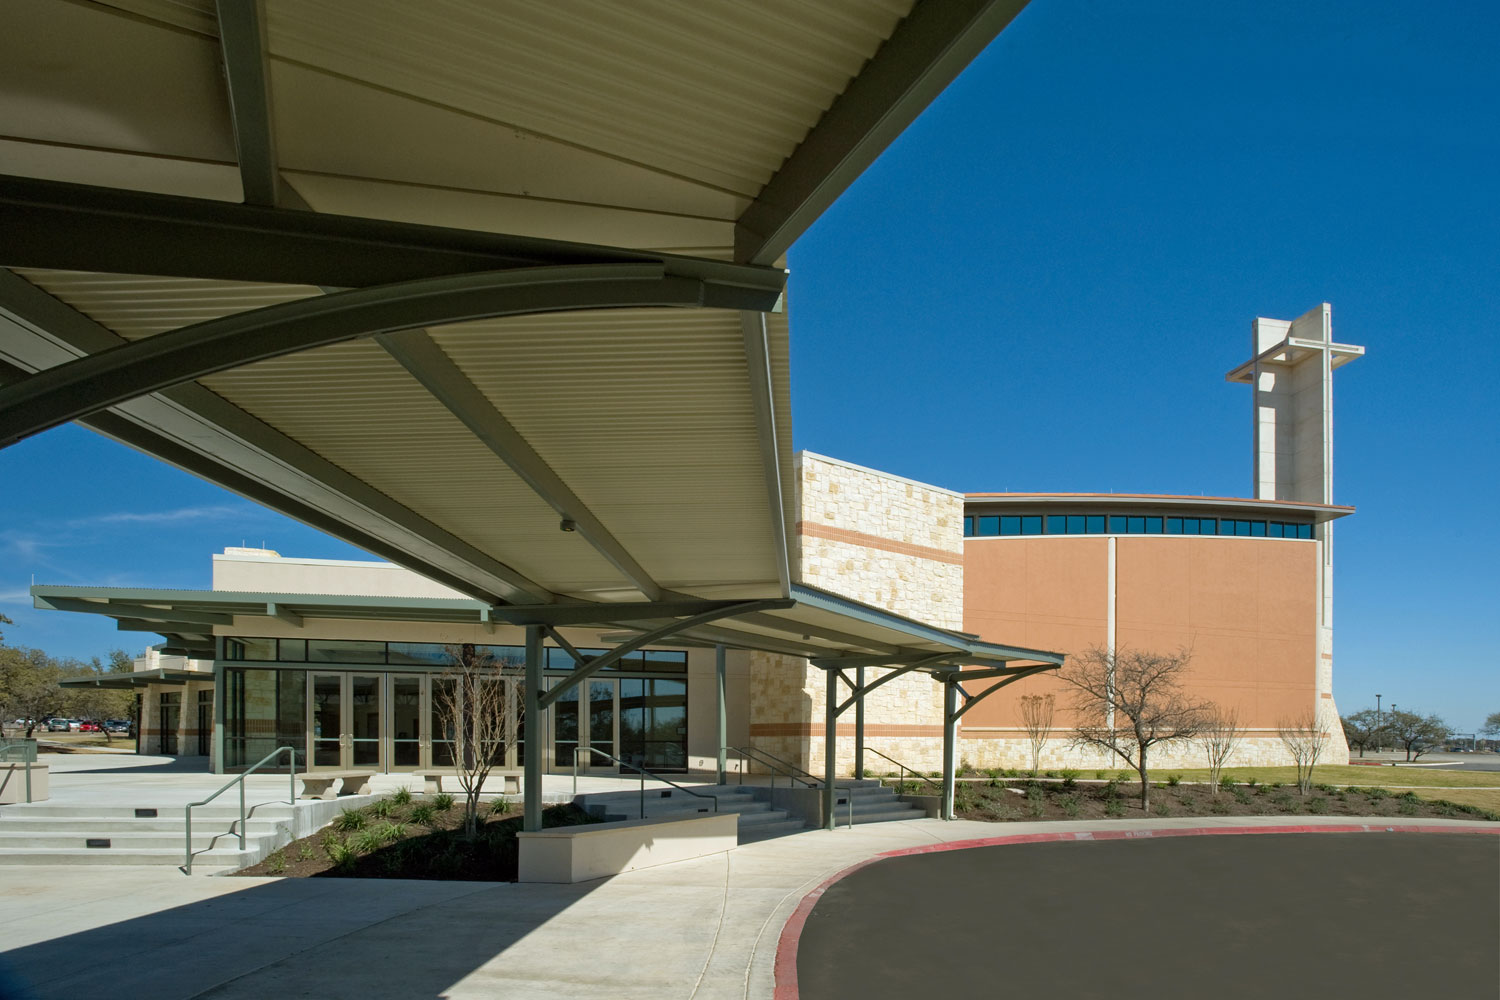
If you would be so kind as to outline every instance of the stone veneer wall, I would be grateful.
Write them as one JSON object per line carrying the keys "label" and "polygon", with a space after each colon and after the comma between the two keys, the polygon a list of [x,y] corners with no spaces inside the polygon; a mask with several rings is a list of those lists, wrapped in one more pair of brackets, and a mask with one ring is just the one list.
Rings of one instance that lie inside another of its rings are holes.
{"label": "stone veneer wall", "polygon": [[[793,568],[793,580],[925,622],[957,630],[963,626],[963,496],[953,492],[804,452],[796,460],[797,533]],[[819,775],[824,761],[825,673],[800,658],[754,652],[750,659],[751,743]],[[884,686],[866,700],[866,745],[917,769],[934,770],[941,767],[942,689],[924,675],[907,675]],[[854,709],[840,718],[837,758],[841,772],[853,771]],[[884,762],[872,755],[865,765],[877,771]],[[867,669],[867,681],[875,679],[882,671]]]}

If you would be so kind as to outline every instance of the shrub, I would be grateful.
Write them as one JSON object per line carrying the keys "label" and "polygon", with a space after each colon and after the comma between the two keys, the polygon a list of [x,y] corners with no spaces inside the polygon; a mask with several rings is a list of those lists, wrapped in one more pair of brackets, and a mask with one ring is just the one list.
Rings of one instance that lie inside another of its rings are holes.
{"label": "shrub", "polygon": [[940,770],[933,770],[928,773],[928,777],[935,779],[939,779],[943,777],[943,772]]}
{"label": "shrub", "polygon": [[1079,796],[1075,795],[1066,795],[1059,798],[1058,803],[1065,815],[1071,818],[1076,817],[1080,814],[1081,806]]}
{"label": "shrub", "polygon": [[1071,769],[1065,769],[1060,772],[1063,782],[1064,788],[1072,788],[1076,786],[1076,782],[1081,772]]}
{"label": "shrub", "polygon": [[1170,805],[1164,801],[1158,801],[1152,809],[1159,816],[1171,816],[1173,811]]}
{"label": "shrub", "polygon": [[370,829],[370,834],[378,837],[380,841],[388,843],[403,839],[406,835],[408,828],[406,823],[398,822],[386,822]]}
{"label": "shrub", "polygon": [[455,800],[453,795],[448,793],[439,793],[433,797],[432,804],[437,811],[446,811],[452,808]]}
{"label": "shrub", "polygon": [[410,791],[407,787],[402,787],[390,796],[390,801],[399,806],[408,805],[412,799],[412,795]]}
{"label": "shrub", "polygon": [[286,858],[283,851],[278,850],[269,855],[266,861],[266,869],[269,874],[278,875],[284,871],[286,866]]}
{"label": "shrub", "polygon": [[333,823],[334,828],[343,832],[349,832],[356,831],[364,827],[366,822],[366,816],[361,812],[357,810],[343,809]]}
{"label": "shrub", "polygon": [[1036,802],[1042,802],[1044,796],[1044,792],[1041,786],[1034,781],[1028,783],[1026,794],[1027,801]]}
{"label": "shrub", "polygon": [[1003,779],[997,776],[992,775],[987,782],[988,787],[993,788],[1002,788],[1006,786]]}
{"label": "shrub", "polygon": [[1417,801],[1412,801],[1402,797],[1398,804],[1397,809],[1400,814],[1409,816],[1417,814],[1420,810],[1420,806]]}
{"label": "shrub", "polygon": [[997,821],[1013,821],[1021,815],[1017,809],[1005,802],[996,800],[988,801],[982,811]]}
{"label": "shrub", "polygon": [[1110,817],[1119,817],[1123,815],[1124,811],[1123,803],[1118,797],[1109,799],[1106,803],[1104,810],[1106,815]]}
{"label": "shrub", "polygon": [[1116,776],[1109,779],[1103,787],[1103,793],[1106,799],[1113,801],[1119,798],[1119,792],[1120,778]]}
{"label": "shrub", "polygon": [[1243,805],[1249,804],[1251,800],[1251,796],[1242,788],[1236,787],[1231,790],[1237,802]]}
{"label": "shrub", "polygon": [[1232,777],[1225,775],[1220,778],[1219,784],[1221,789],[1226,790],[1233,790],[1236,786],[1236,784]]}
{"label": "shrub", "polygon": [[424,803],[412,807],[410,814],[410,818],[411,822],[422,825],[431,825],[435,819],[436,811],[432,805]]}
{"label": "shrub", "polygon": [[1104,780],[1107,776],[1105,771],[1101,770],[1096,770],[1095,775],[1096,780]]}
{"label": "shrub", "polygon": [[1225,815],[1230,812],[1230,808],[1228,804],[1220,799],[1215,799],[1210,803],[1209,808],[1211,812],[1217,815]]}
{"label": "shrub", "polygon": [[494,799],[490,806],[490,813],[495,817],[501,816],[508,812],[510,808],[510,803],[503,795]]}
{"label": "shrub", "polygon": [[1295,810],[1295,801],[1292,795],[1286,792],[1282,792],[1271,797],[1271,803],[1275,805],[1283,811],[1290,812]]}
{"label": "shrub", "polygon": [[1327,799],[1314,797],[1307,801],[1307,808],[1310,813],[1317,814],[1325,814],[1329,812],[1330,807]]}
{"label": "shrub", "polygon": [[1249,788],[1254,789],[1259,785],[1258,779],[1253,776],[1248,777],[1245,783]]}
{"label": "shrub", "polygon": [[310,861],[314,859],[315,855],[315,851],[309,843],[303,841],[298,853],[298,861]]}
{"label": "shrub", "polygon": [[1441,816],[1450,817],[1457,815],[1461,811],[1459,806],[1446,800],[1437,800],[1431,803],[1433,810]]}
{"label": "shrub", "polygon": [[1033,800],[1029,802],[1028,811],[1030,817],[1040,819],[1045,815],[1045,806],[1043,802],[1039,800]]}
{"label": "shrub", "polygon": [[1176,787],[1180,785],[1183,777],[1179,774],[1173,774],[1168,776],[1167,781],[1168,786],[1172,787]]}
{"label": "shrub", "polygon": [[1053,770],[1046,770],[1043,775],[1044,777],[1049,778],[1057,778],[1057,773]]}
{"label": "shrub", "polygon": [[1371,787],[1363,790],[1364,794],[1371,803],[1379,802],[1389,797],[1390,793],[1384,788],[1376,786]]}
{"label": "shrub", "polygon": [[325,843],[325,850],[331,863],[340,870],[348,870],[352,868],[357,858],[357,853],[348,844],[338,840],[333,840]]}
{"label": "shrub", "polygon": [[386,840],[379,831],[383,828],[384,824],[382,826],[363,829],[349,838],[347,844],[356,854],[368,854],[380,848]]}
{"label": "shrub", "polygon": [[1316,789],[1330,795],[1337,794],[1340,790],[1335,786],[1325,783],[1321,783],[1313,786]]}
{"label": "shrub", "polygon": [[1269,788],[1272,790],[1278,790],[1283,787],[1283,783],[1280,782],[1270,783]]}
{"label": "shrub", "polygon": [[[1004,769],[1000,768],[990,768],[985,772],[992,780],[997,780],[1002,778],[1006,775]],[[991,787],[995,787],[993,784]]]}
{"label": "shrub", "polygon": [[381,799],[372,804],[369,808],[369,813],[377,818],[385,819],[393,815],[396,810],[396,806],[391,799]]}

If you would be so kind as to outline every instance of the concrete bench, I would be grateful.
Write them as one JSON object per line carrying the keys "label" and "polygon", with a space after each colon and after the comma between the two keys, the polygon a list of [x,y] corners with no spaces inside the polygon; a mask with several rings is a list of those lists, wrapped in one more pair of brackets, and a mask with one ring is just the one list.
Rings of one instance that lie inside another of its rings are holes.
{"label": "concrete bench", "polygon": [[728,812],[720,814],[696,814],[686,819],[641,819],[566,827],[519,833],[519,882],[573,883],[610,876],[628,871],[726,852],[738,846],[738,813]]}
{"label": "concrete bench", "polygon": [[[329,800],[341,795],[361,795],[370,794],[370,784],[374,770],[350,770],[348,771],[330,771],[308,772],[296,776],[303,786],[301,798]],[[333,785],[337,782],[342,782],[341,786],[336,792]]]}
{"label": "concrete bench", "polygon": [[[425,794],[436,794],[442,791],[442,778],[456,776],[459,772],[453,768],[416,770],[413,775],[423,781],[423,790]],[[512,769],[497,769],[491,771],[488,778],[499,777],[503,779],[503,794],[512,795],[520,793],[520,771]]]}

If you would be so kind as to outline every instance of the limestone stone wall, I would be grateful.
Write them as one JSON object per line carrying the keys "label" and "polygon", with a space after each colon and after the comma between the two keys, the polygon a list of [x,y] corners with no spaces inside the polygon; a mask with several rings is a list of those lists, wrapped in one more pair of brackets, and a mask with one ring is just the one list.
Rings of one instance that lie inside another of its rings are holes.
{"label": "limestone stone wall", "polygon": [[[1031,744],[1023,732],[997,733],[971,731],[961,731],[958,750],[961,761],[977,768],[1003,768],[1028,769],[1032,766]],[[1121,759],[1109,754],[1070,747],[1066,739],[1054,737],[1047,741],[1040,756],[1041,770],[1070,768],[1084,771],[1127,766]],[[1251,734],[1244,738],[1230,758],[1226,766],[1292,766],[1293,760],[1275,734]],[[1208,766],[1202,748],[1190,743],[1172,747],[1153,749],[1148,755],[1148,763],[1153,771],[1158,768],[1202,768]],[[1338,747],[1330,746],[1330,753],[1322,759],[1322,763],[1346,763],[1347,759],[1339,759]]]}
{"label": "limestone stone wall", "polygon": [[[797,455],[796,482],[798,518],[793,569],[794,580],[945,629],[963,627],[963,497],[958,493],[805,452]],[[751,659],[751,741],[757,747],[786,758],[814,774],[822,774],[824,759],[825,673],[796,658],[756,652]],[[917,769],[934,770],[941,767],[942,690],[925,675],[906,675],[881,687],[866,700],[866,745]],[[839,718],[837,763],[841,773],[853,772],[855,715],[852,708]],[[865,680],[875,680],[883,671],[869,667]],[[872,754],[865,765],[873,770],[881,761]]]}

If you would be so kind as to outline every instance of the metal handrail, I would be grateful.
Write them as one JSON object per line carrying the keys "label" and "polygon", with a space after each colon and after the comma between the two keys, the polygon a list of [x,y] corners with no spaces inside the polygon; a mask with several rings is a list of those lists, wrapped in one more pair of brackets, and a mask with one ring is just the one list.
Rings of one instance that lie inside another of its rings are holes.
{"label": "metal handrail", "polygon": [[596,747],[574,747],[573,792],[576,798],[577,792],[578,766],[578,755],[584,751],[596,754],[639,773],[641,777],[640,790],[640,818],[645,820],[645,805],[644,782],[648,776],[696,797],[712,799],[715,814],[719,811],[718,796],[711,793],[699,793],[655,773],[625,761]]}
{"label": "metal handrail", "polygon": [[[26,764],[25,773],[26,801],[29,805],[33,801],[32,778],[32,764],[37,763],[37,741],[32,738],[8,738],[0,739],[0,760]],[[21,751],[18,757],[12,755],[15,750]]]}
{"label": "metal handrail", "polygon": [[[823,786],[823,781],[810,773],[787,761],[757,747],[725,747],[724,749],[733,751],[748,759],[753,759],[772,770],[772,788],[774,789],[774,774],[786,773],[790,781],[800,781],[809,788],[819,788]],[[853,828],[853,802],[855,785],[839,785],[835,782],[832,787],[836,790],[843,790],[847,792],[846,803],[848,807],[848,827]],[[786,766],[789,770],[784,772],[763,760],[749,757],[753,754],[759,754]],[[797,778],[795,772],[805,775],[805,779]]]}
{"label": "metal handrail", "polygon": [[750,762],[760,763],[769,769],[771,777],[771,789],[775,788],[775,778],[779,773],[788,776],[790,786],[798,780],[794,774],[775,765],[758,759],[752,756],[751,751],[757,748],[745,748],[729,746],[721,748],[727,753],[734,753],[741,758],[741,766],[738,770],[737,784],[743,787],[743,778]]}
{"label": "metal handrail", "polygon": [[905,773],[909,771],[915,776],[940,789],[942,788],[933,779],[879,751],[867,746],[864,749],[866,753],[872,753],[898,766],[902,772],[900,780],[904,785]]}
{"label": "metal handrail", "polygon": [[294,746],[282,746],[273,751],[258,762],[236,776],[204,800],[187,804],[185,811],[185,856],[184,873],[190,875],[192,866],[191,811],[194,807],[206,805],[235,784],[239,785],[240,812],[238,830],[239,849],[244,852],[246,845],[245,830],[247,818],[244,780],[252,773],[283,753],[290,753],[289,764],[289,803],[295,807],[296,761]]}

